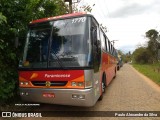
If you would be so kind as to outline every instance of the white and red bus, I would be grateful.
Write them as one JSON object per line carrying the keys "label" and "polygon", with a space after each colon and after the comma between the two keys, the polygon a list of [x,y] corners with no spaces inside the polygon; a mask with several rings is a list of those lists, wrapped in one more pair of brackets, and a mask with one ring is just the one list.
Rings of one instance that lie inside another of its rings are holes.
{"label": "white and red bus", "polygon": [[96,101],[103,98],[103,94],[106,87],[116,75],[117,66],[116,65],[116,51],[96,20],[92,15],[84,13],[74,13],[60,16],[41,19],[30,22],[25,45],[24,50],[23,59],[19,65],[19,81],[20,95],[23,101],[27,101],[45,103],[58,104],[78,106],[91,106],[95,105]]}

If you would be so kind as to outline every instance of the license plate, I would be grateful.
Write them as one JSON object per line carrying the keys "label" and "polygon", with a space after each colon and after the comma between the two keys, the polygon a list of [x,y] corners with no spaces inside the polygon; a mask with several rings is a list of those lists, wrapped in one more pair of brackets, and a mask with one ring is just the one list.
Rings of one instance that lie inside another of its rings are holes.
{"label": "license plate", "polygon": [[43,97],[48,98],[55,98],[55,94],[53,93],[43,93]]}

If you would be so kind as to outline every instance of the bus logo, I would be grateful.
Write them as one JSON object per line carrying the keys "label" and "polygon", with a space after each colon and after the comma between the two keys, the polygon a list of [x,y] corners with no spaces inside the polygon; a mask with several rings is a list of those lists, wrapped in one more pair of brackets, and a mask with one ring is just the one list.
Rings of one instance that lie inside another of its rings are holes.
{"label": "bus logo", "polygon": [[33,73],[31,77],[29,78],[31,79],[39,77],[38,76],[38,74],[37,73]]}
{"label": "bus logo", "polygon": [[50,87],[51,86],[51,82],[50,81],[46,81],[46,87]]}

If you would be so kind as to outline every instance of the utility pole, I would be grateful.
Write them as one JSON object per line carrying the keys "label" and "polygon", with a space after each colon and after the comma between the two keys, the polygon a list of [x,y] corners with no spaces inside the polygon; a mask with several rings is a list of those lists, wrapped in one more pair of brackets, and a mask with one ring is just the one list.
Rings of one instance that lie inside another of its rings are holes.
{"label": "utility pole", "polygon": [[64,2],[69,2],[69,13],[72,13],[72,0],[64,0]]}

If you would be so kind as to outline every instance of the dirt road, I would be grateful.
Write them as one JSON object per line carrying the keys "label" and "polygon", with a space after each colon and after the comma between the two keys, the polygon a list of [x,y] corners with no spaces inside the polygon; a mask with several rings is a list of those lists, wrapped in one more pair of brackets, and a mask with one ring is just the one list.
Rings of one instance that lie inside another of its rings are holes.
{"label": "dirt road", "polygon": [[[135,70],[131,65],[127,64],[126,64],[117,72],[117,76],[111,83],[107,88],[102,101],[98,101],[94,107],[87,108],[79,107],[68,106],[56,105],[41,104],[41,106],[36,108],[36,110],[43,111],[53,111],[57,110],[64,111],[86,111],[87,114],[87,111],[160,111],[160,87],[152,82],[142,75]],[[75,118],[81,120],[83,119],[100,120],[104,119],[119,120],[119,119],[124,120],[128,120],[129,118],[123,117],[111,117],[107,118],[102,116],[103,117],[95,117],[91,118],[91,117],[84,118],[80,117],[81,118]],[[160,118],[154,117],[141,117],[140,120],[160,120]],[[52,119],[59,119],[57,120],[65,119],[69,120],[74,118],[67,117],[67,118],[62,117],[59,117],[55,118],[47,118],[47,120]],[[133,117],[131,119],[137,120],[136,119],[138,118]]]}

